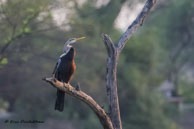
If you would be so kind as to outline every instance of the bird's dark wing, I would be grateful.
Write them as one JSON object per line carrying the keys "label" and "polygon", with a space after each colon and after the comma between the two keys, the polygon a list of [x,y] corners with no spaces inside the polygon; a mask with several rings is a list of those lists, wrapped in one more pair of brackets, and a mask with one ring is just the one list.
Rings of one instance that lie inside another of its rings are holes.
{"label": "bird's dark wing", "polygon": [[[56,68],[55,77],[60,81],[67,83],[70,81],[73,74],[75,70],[75,65],[74,60],[75,52],[74,48],[71,48],[67,54],[62,55],[58,61],[57,66],[56,64]],[[65,93],[59,90],[57,90],[57,97],[55,106],[55,110],[63,111],[64,105],[64,99]]]}
{"label": "bird's dark wing", "polygon": [[62,60],[58,61],[61,63],[59,64],[58,65],[56,74],[56,78],[61,81],[68,83],[70,80],[74,71],[75,71],[74,64],[73,59],[74,61],[75,52],[74,48],[71,48],[68,53],[60,58]]}
{"label": "bird's dark wing", "polygon": [[54,74],[56,79],[60,81],[62,80],[59,78],[59,71],[58,70],[60,69],[58,69],[61,63],[61,59],[59,58],[57,62],[54,70],[53,73]]}
{"label": "bird's dark wing", "polygon": [[58,63],[58,61],[55,66],[52,74],[55,74],[57,69]]}

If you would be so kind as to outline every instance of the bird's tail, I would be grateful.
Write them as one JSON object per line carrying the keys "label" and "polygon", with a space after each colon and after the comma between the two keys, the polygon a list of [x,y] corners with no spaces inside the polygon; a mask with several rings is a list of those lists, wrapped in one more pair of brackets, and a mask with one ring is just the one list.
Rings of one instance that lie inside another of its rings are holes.
{"label": "bird's tail", "polygon": [[57,90],[57,96],[55,106],[55,110],[57,110],[61,112],[63,111],[64,107],[64,103],[65,93],[63,91]]}

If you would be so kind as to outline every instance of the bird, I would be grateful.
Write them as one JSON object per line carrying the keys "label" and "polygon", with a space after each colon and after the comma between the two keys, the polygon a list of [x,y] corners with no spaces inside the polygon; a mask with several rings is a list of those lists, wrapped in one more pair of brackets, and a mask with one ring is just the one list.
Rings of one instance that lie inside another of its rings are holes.
{"label": "bird", "polygon": [[[76,69],[76,65],[74,59],[76,52],[74,48],[73,49],[72,44],[78,41],[79,40],[87,38],[85,37],[82,37],[78,38],[72,38],[68,40],[64,43],[64,51],[59,58],[55,66],[54,70],[52,74],[53,79],[57,79],[57,80],[62,82],[65,83],[69,84],[72,79],[72,76]],[[61,91],[62,90],[57,89],[57,95],[55,105],[55,110],[62,112],[64,108],[64,104],[65,92]]]}

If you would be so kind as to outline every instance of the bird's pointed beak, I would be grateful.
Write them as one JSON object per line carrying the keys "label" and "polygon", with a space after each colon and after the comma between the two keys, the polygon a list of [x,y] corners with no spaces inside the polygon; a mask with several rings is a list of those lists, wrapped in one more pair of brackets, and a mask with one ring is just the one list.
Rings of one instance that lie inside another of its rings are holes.
{"label": "bird's pointed beak", "polygon": [[87,37],[79,37],[81,38],[76,38],[75,41],[82,40],[80,39],[85,39]]}

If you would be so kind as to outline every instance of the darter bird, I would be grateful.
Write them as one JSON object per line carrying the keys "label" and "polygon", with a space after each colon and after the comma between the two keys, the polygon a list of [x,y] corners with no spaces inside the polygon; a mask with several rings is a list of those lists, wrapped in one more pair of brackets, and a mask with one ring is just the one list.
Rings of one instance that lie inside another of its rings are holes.
{"label": "darter bird", "polygon": [[[74,61],[74,57],[76,53],[74,48],[71,45],[79,40],[83,39],[86,37],[82,37],[78,38],[74,38],[70,39],[66,42],[65,41],[64,48],[64,52],[60,57],[57,62],[53,72],[53,78],[55,78],[60,81],[64,83],[70,83],[70,82],[72,78],[73,73],[75,72],[76,66]],[[65,93],[62,91],[58,89],[57,92],[57,96],[55,106],[55,110],[62,112],[64,108],[64,103]]]}

